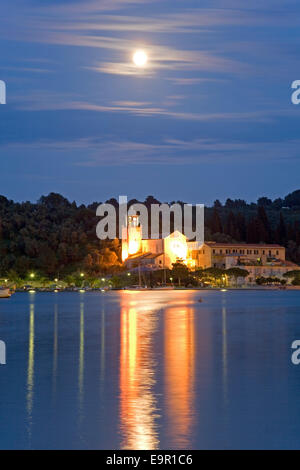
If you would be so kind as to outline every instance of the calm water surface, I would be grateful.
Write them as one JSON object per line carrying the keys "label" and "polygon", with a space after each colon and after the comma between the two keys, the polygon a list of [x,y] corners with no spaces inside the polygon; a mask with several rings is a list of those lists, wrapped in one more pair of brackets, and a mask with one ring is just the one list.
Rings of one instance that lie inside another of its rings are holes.
{"label": "calm water surface", "polygon": [[[0,366],[0,448],[45,449],[50,448],[120,449],[300,448],[300,368],[291,364],[291,342],[300,338],[300,291],[210,292],[179,291],[135,292],[120,291],[107,293],[21,293],[0,301],[0,338],[7,344],[7,366]],[[203,303],[197,302],[201,295]]]}

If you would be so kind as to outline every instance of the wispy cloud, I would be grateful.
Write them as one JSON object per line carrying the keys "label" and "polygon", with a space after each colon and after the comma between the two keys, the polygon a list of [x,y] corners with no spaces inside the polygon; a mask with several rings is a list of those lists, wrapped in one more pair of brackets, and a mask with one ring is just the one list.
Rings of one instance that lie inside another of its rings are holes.
{"label": "wispy cloud", "polygon": [[[105,141],[98,138],[89,137],[67,141],[58,141],[44,140],[32,142],[22,142],[0,145],[1,151],[26,152],[35,152],[42,156],[44,152],[54,151],[58,154],[70,154],[82,156],[71,160],[75,166],[95,167],[101,166],[148,165],[197,165],[205,162],[244,161],[258,161],[262,158],[271,162],[278,160],[300,159],[300,140],[290,140],[283,142],[258,142],[226,141],[218,139],[197,139],[189,141],[185,141],[171,138],[155,144],[146,142],[109,140]],[[84,149],[84,158],[82,153]]]}
{"label": "wispy cloud", "polygon": [[113,75],[130,76],[136,76],[145,78],[149,78],[153,77],[155,73],[153,69],[149,68],[140,69],[138,68],[128,61],[129,62],[102,62],[90,67],[84,67],[87,69],[92,70],[96,72]]}
{"label": "wispy cloud", "polygon": [[[91,42],[95,41],[95,46],[116,49],[121,51],[126,54],[128,62],[103,62],[94,64],[90,69],[103,73],[126,75],[137,75],[146,77],[150,77],[159,71],[179,71],[190,72],[194,71],[211,72],[219,72],[231,74],[237,74],[245,73],[250,70],[247,65],[231,59],[203,50],[201,51],[197,50],[175,49],[167,46],[143,45],[143,49],[147,52],[149,58],[149,62],[145,68],[138,68],[133,65],[131,61],[131,55],[136,48],[136,41],[126,41],[126,45],[122,39],[116,40],[106,40],[104,45],[100,38],[94,38]],[[91,40],[85,37],[82,41]]]}
{"label": "wispy cloud", "polygon": [[214,83],[215,82],[223,82],[227,81],[225,79],[213,78],[195,78],[175,77],[170,77],[166,79],[172,82],[172,83],[176,85],[183,86],[197,85],[201,83],[205,83],[210,82]]}
{"label": "wispy cloud", "polygon": [[77,162],[78,166],[125,165],[134,165],[138,164],[151,165],[193,165],[205,162],[238,161],[258,161],[263,159],[271,161],[293,159],[300,159],[300,140],[294,140],[283,142],[251,142],[225,141],[209,139],[201,139],[190,141],[179,141],[174,139],[164,140],[161,144],[153,144],[134,142],[129,141],[117,142],[111,141],[97,144],[93,149],[89,157],[83,161]]}
{"label": "wispy cloud", "polygon": [[7,66],[0,66],[0,70],[11,72],[38,73],[42,73],[40,74],[47,73],[53,73],[53,70],[43,68],[25,67],[19,66],[21,67]]}
{"label": "wispy cloud", "polygon": [[172,119],[203,122],[225,120],[223,121],[268,122],[281,111],[275,110],[266,110],[250,112],[225,112],[203,113],[196,113],[184,111],[176,111],[171,108],[181,100],[185,98],[179,95],[167,96],[165,102],[158,106],[154,105],[149,102],[127,101],[115,101],[108,103],[95,103],[72,99],[66,100],[66,95],[49,94],[45,93],[24,97],[16,97],[15,102],[16,109],[31,111],[57,111],[70,110],[87,111],[101,113],[120,113],[143,117],[152,117],[159,116]]}
{"label": "wispy cloud", "polygon": [[[208,42],[199,40],[192,48],[180,48],[169,45],[168,36],[176,34],[205,34],[212,38],[218,31],[235,27],[275,27],[284,25],[288,27],[300,25],[300,17],[287,8],[280,8],[280,2],[276,3],[275,8],[262,8],[258,2],[245,6],[238,2],[232,1],[229,5],[221,1],[212,1],[212,7],[207,8],[204,1],[203,6],[196,8],[188,8],[192,3],[187,1],[183,7],[175,6],[170,12],[153,14],[153,10],[142,15],[131,11],[131,6],[157,6],[161,2],[150,0],[92,0],[84,2],[61,3],[53,5],[35,6],[34,10],[28,7],[24,11],[22,2],[15,7],[13,12],[0,29],[0,37],[11,37],[12,20],[18,25],[14,32],[14,39],[66,46],[96,48],[116,52],[115,61],[107,61],[107,58],[86,67],[96,71],[107,74],[152,76],[157,70],[223,72],[232,74],[249,72],[246,58],[232,58],[236,44],[231,41],[222,41],[217,48],[203,46]],[[143,47],[148,51],[151,67],[144,71],[138,70],[132,66],[130,55],[137,45],[137,35],[148,38]],[[189,84],[188,80],[196,80],[196,77],[186,77],[184,81],[179,76],[177,84]],[[291,0],[285,4],[294,4]],[[256,53],[262,49],[255,48]]]}
{"label": "wispy cloud", "polygon": [[130,6],[135,6],[145,4],[149,4],[158,2],[160,0],[95,0],[85,0],[84,4],[81,2],[75,3],[65,3],[62,1],[61,5],[49,6],[45,6],[44,9],[50,12],[51,11],[57,12],[59,14],[70,13],[82,15],[83,13],[92,12],[92,13],[119,10],[121,10]]}
{"label": "wispy cloud", "polygon": [[[122,8],[135,2],[121,2],[108,0],[108,2],[88,2],[84,6],[65,4],[60,7],[52,7],[46,6],[39,9],[40,14],[33,19],[33,25],[38,29],[46,28],[57,31],[108,32],[121,33],[125,32],[162,33],[169,33],[176,34],[180,33],[189,34],[204,32],[214,32],[220,28],[227,28],[233,26],[265,26],[300,25],[300,20],[290,9],[277,7],[270,9],[266,8],[245,8],[240,4],[231,8],[227,6],[210,8],[206,8],[202,5],[196,8],[189,8],[190,2],[179,8],[175,5],[172,12],[157,14],[150,13],[145,15],[132,14],[128,15],[107,12],[121,10]],[[147,1],[140,2],[135,3],[152,3]],[[55,15],[56,23],[52,22]]]}
{"label": "wispy cloud", "polygon": [[[151,76],[159,70],[225,72],[230,74],[248,72],[248,67],[242,61],[233,59],[212,49],[204,47],[200,41],[196,47],[188,48],[171,46],[167,38],[155,37],[156,33],[169,35],[176,34],[207,33],[213,27],[236,25],[242,25],[249,21],[249,14],[239,11],[230,11],[223,9],[216,10],[199,8],[195,9],[182,8],[175,13],[144,15],[103,14],[103,12],[117,10],[126,6],[151,3],[143,0],[112,0],[99,2],[92,2],[65,4],[52,6],[38,7],[34,12],[27,14],[26,22],[22,21],[22,12],[17,11],[15,20],[18,24],[14,34],[15,39],[55,45],[104,49],[108,51],[115,51],[115,61],[102,60],[87,66],[98,72],[109,74]],[[148,39],[141,45],[148,53],[150,62],[148,68],[144,71],[138,70],[131,65],[131,56],[137,45],[136,33]],[[0,37],[6,37],[11,35],[11,28],[3,24],[4,28],[0,29]]]}

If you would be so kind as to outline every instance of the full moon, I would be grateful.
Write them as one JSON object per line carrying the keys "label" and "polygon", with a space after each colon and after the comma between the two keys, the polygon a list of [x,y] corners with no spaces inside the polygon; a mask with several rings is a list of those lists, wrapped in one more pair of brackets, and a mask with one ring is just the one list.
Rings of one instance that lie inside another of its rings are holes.
{"label": "full moon", "polygon": [[133,60],[134,64],[138,67],[143,67],[147,64],[148,58],[148,57],[145,51],[141,50],[137,50],[134,54],[133,56]]}

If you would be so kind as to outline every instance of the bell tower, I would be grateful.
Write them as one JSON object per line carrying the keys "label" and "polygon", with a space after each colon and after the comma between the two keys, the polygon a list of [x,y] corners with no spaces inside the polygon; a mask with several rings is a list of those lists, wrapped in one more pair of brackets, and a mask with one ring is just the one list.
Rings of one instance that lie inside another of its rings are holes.
{"label": "bell tower", "polygon": [[122,260],[125,261],[129,256],[137,253],[141,251],[142,245],[142,232],[140,224],[138,215],[133,215],[128,217],[128,227],[124,230],[127,232],[123,238],[122,243]]}

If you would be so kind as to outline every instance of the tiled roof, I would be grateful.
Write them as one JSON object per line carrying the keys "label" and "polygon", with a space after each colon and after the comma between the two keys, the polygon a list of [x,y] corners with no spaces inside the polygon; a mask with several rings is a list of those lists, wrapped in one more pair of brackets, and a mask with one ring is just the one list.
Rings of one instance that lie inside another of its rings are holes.
{"label": "tiled roof", "polygon": [[129,260],[136,260],[141,259],[139,260],[148,259],[153,259],[158,257],[164,254],[162,253],[158,253],[154,254],[150,252],[146,252],[148,253],[142,253],[131,255],[130,255],[126,261]]}
{"label": "tiled roof", "polygon": [[207,241],[203,243],[205,244],[214,247],[218,247],[231,248],[229,247],[237,248],[235,247],[244,248],[275,248],[273,249],[278,248],[284,249],[284,247],[277,244],[254,244],[248,243],[250,244],[242,243],[220,243],[211,241]]}

